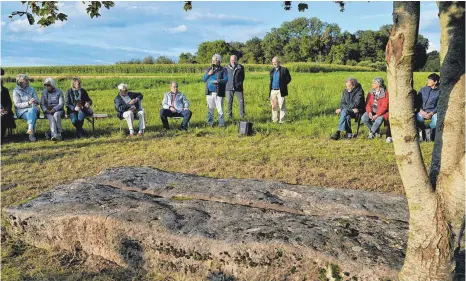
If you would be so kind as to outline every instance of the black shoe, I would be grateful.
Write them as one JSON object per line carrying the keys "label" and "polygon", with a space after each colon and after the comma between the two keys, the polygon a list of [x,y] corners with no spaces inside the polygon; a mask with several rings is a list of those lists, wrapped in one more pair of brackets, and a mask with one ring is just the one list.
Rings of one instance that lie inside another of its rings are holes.
{"label": "black shoe", "polygon": [[330,136],[330,139],[335,140],[339,140],[340,138],[340,132],[338,131],[336,132]]}

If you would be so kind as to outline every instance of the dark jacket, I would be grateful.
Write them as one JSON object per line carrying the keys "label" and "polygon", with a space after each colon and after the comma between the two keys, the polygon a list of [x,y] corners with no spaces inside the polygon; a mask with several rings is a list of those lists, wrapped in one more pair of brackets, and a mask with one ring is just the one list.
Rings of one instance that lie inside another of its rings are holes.
{"label": "dark jacket", "polygon": [[[117,116],[120,120],[123,119],[123,113],[129,110],[132,105],[130,105],[126,104],[120,94],[118,93],[114,100],[115,108],[117,112]],[[137,99],[137,102],[133,104],[136,108],[140,110],[142,108],[141,106],[141,102],[143,98],[143,94],[136,92],[128,92],[128,96],[132,99]]]}
{"label": "dark jacket", "polygon": [[[288,95],[288,90],[287,85],[292,81],[291,76],[287,68],[280,66],[279,69],[279,76],[280,94],[283,98],[284,97]],[[274,75],[275,68],[272,68],[270,72],[270,76],[269,93],[269,98],[271,93],[272,87],[273,73]]]}
{"label": "dark jacket", "polygon": [[426,87],[421,88],[417,96],[416,111],[419,111],[421,109],[429,113],[432,112],[435,113],[433,114],[437,113],[437,106],[438,100],[440,93],[440,89],[438,88],[433,89],[428,86],[424,86]]}
{"label": "dark jacket", "polygon": [[203,82],[206,82],[205,89],[205,94],[207,95],[211,95],[211,91],[209,91],[208,86],[212,76],[215,76],[215,80],[219,81],[218,82],[215,86],[216,87],[216,91],[219,97],[225,97],[225,92],[226,84],[228,80],[228,76],[227,71],[224,67],[220,66],[219,66],[212,75],[208,75],[208,73],[212,68],[213,67],[209,67],[204,75],[202,79]]}
{"label": "dark jacket", "polygon": [[[77,104],[77,100],[73,92],[73,88],[69,88],[66,92],[65,97],[65,104],[67,111],[67,115],[68,115],[76,110],[73,109],[75,108]],[[83,105],[87,102],[92,105],[92,101],[89,96],[86,90],[82,88],[77,91],[80,91],[80,100]]]}
{"label": "dark jacket", "polygon": [[13,116],[14,116],[12,108],[12,102],[8,89],[2,86],[1,93],[1,104],[4,109],[5,110],[9,112],[1,117],[1,126],[5,128],[16,128],[16,126],[15,121]]}
{"label": "dark jacket", "polygon": [[226,86],[226,90],[229,91],[236,91],[243,92],[243,84],[245,77],[245,73],[244,68],[241,64],[237,64],[234,68],[229,64],[224,68],[227,70],[228,76],[228,80]]}
{"label": "dark jacket", "polygon": [[[381,88],[381,92],[377,102],[377,110],[376,115],[379,116],[383,116],[384,119],[387,120],[389,119],[389,94],[387,90],[383,88]],[[366,112],[372,112],[372,107],[374,103],[375,96],[373,90],[368,93],[366,107]]]}
{"label": "dark jacket", "polygon": [[343,109],[352,109],[357,108],[361,114],[362,113],[363,113],[365,109],[365,103],[364,92],[360,84],[358,83],[357,83],[350,93],[346,88],[343,91],[340,104],[340,108]]}

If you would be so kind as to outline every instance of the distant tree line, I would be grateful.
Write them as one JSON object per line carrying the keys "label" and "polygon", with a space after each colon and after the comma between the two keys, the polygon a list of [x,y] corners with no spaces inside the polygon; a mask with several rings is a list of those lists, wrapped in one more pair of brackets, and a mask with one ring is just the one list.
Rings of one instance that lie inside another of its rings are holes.
{"label": "distant tree line", "polygon": [[[378,31],[366,30],[361,30],[351,33],[347,31],[341,33],[341,28],[336,24],[326,23],[315,17],[311,18],[300,17],[288,22],[284,22],[279,28],[273,28],[262,38],[254,37],[244,43],[240,42],[227,42],[223,40],[208,41],[200,44],[196,54],[186,53],[181,53],[178,59],[178,63],[210,63],[212,55],[216,53],[226,56],[234,54],[244,63],[262,64],[271,62],[272,58],[278,55],[283,62],[310,62],[348,65],[369,66],[385,71],[385,48],[393,25],[383,25]],[[415,71],[439,71],[440,67],[439,55],[437,51],[427,53],[429,43],[428,39],[419,34],[418,41],[415,52]],[[169,58],[162,56],[155,59],[151,56],[141,60],[137,59],[117,63],[150,64],[171,64],[175,62]]]}
{"label": "distant tree line", "polygon": [[175,64],[176,62],[172,59],[169,58],[165,56],[160,56],[156,58],[155,58],[152,56],[148,56],[143,59],[133,59],[126,61],[120,61],[115,63],[118,64]]}

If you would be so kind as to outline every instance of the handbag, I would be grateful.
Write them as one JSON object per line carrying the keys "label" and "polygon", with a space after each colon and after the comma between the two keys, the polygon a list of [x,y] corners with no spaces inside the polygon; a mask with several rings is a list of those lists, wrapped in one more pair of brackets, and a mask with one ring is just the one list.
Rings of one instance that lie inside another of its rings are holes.
{"label": "handbag", "polygon": [[246,135],[248,136],[252,135],[253,131],[252,132],[253,123],[251,122],[244,121],[240,121],[239,124],[239,129],[238,129],[240,134],[242,135]]}

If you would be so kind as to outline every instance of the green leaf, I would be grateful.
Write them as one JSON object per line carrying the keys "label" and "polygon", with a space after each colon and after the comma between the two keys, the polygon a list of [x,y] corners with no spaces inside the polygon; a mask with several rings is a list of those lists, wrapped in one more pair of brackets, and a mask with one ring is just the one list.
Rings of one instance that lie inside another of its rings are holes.
{"label": "green leaf", "polygon": [[192,10],[192,1],[185,1],[184,8],[185,11]]}
{"label": "green leaf", "polygon": [[298,11],[300,12],[304,12],[307,8],[308,10],[308,4],[304,3],[299,3],[298,6]]}
{"label": "green leaf", "polygon": [[27,13],[27,18],[30,25],[33,25],[35,22],[35,20],[32,14],[31,13]]}

